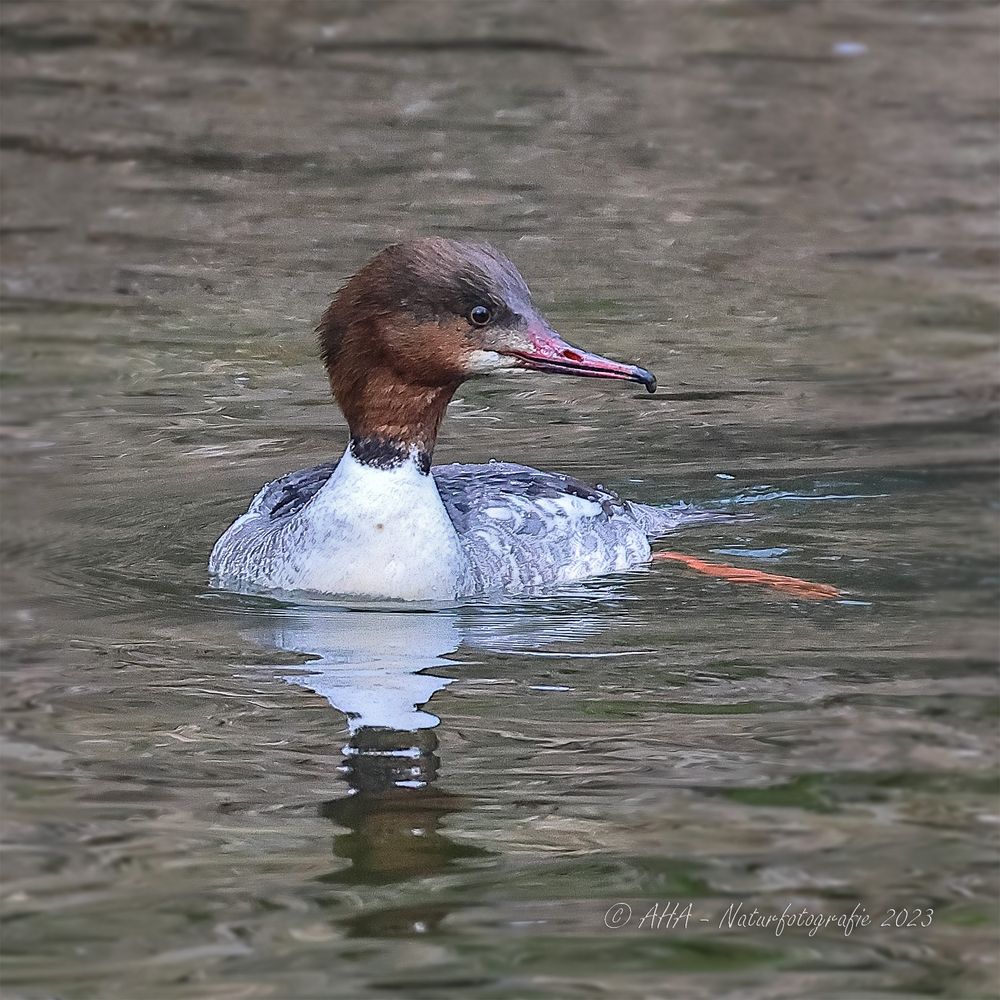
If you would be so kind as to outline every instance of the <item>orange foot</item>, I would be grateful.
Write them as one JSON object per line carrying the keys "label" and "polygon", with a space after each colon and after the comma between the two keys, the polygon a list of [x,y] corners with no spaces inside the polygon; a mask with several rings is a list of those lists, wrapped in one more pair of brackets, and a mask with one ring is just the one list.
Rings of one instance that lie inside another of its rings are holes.
{"label": "orange foot", "polygon": [[841,591],[834,587],[793,577],[767,573],[760,571],[707,562],[692,556],[677,552],[666,551],[653,554],[652,559],[656,561],[673,561],[682,563],[692,570],[708,575],[723,578],[735,583],[746,583],[762,585],[801,597],[816,600],[834,599],[842,596]]}

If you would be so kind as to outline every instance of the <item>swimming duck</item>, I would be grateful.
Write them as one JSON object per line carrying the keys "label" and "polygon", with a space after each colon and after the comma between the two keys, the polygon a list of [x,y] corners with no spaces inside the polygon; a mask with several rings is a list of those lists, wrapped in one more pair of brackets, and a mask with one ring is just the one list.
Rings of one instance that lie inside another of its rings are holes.
{"label": "swimming duck", "polygon": [[564,475],[504,462],[432,466],[433,448],[450,399],[465,380],[489,375],[533,372],[633,382],[654,393],[657,381],[648,370],[586,352],[562,340],[536,308],[524,279],[506,256],[484,243],[427,237],[386,247],[345,284],[324,314],[316,332],[332,392],[349,425],[349,442],[341,459],[291,473],[267,484],[215,544],[208,566],[216,585],[241,589],[317,592],[366,599],[445,601],[481,594],[538,590],[641,565],[651,559],[650,541],[684,523],[715,518],[683,504],[664,508],[627,501],[610,490]]}

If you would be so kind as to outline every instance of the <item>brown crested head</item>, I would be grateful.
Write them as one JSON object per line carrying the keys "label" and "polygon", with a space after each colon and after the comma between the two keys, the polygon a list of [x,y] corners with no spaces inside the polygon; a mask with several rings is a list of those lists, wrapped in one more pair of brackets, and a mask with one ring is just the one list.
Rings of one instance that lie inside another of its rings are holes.
{"label": "brown crested head", "polygon": [[353,442],[366,440],[389,441],[429,456],[448,401],[464,379],[497,371],[527,369],[642,382],[652,391],[656,382],[647,371],[583,352],[560,340],[535,307],[526,284],[512,262],[490,245],[433,237],[390,245],[364,266],[337,294],[317,328],[322,356],[334,396],[347,417]]}

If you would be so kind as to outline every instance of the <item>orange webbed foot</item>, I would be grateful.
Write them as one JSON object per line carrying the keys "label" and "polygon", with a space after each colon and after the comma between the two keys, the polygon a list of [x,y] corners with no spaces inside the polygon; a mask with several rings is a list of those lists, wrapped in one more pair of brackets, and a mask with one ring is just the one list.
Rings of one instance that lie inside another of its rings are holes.
{"label": "orange webbed foot", "polygon": [[673,551],[653,553],[652,561],[670,561],[679,562],[697,572],[727,580],[733,583],[761,585],[800,597],[813,600],[824,600],[842,597],[842,592],[833,586],[809,581],[794,577],[775,574],[744,568],[709,562],[696,557]]}

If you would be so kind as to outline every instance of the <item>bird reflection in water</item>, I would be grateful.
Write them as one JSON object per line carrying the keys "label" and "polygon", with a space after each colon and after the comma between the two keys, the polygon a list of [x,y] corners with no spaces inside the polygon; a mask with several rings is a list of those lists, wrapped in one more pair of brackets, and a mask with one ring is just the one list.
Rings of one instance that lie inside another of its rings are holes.
{"label": "bird reflection in water", "polygon": [[[454,665],[444,657],[458,649],[463,639],[451,612],[411,612],[355,611],[309,608],[287,612],[253,635],[258,642],[317,657],[284,679],[318,694],[346,716],[349,734],[340,771],[348,784],[345,792],[321,804],[320,813],[347,831],[334,837],[334,854],[350,863],[320,878],[334,885],[387,884],[440,873],[459,859],[489,856],[489,852],[451,840],[441,831],[446,817],[467,807],[469,799],[438,787],[438,738],[434,731],[441,720],[423,707],[454,679],[428,672]],[[431,929],[451,909],[421,906],[418,913],[385,910],[353,919],[369,934],[371,921],[379,921],[379,934]]]}

